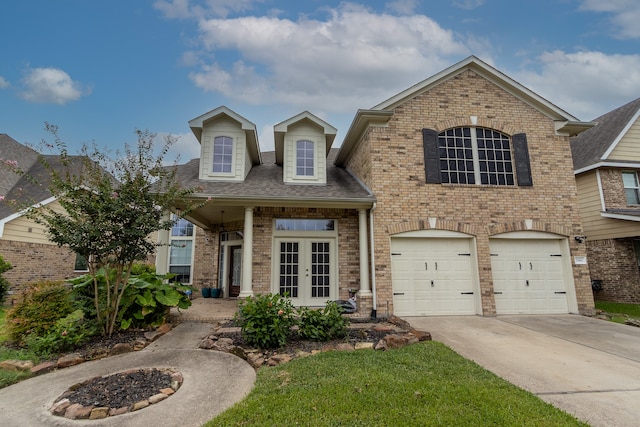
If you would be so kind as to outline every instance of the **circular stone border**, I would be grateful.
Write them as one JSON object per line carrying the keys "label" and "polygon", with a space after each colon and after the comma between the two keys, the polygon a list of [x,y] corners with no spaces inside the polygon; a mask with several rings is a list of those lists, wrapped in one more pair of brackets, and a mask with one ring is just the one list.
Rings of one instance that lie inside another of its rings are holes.
{"label": "circular stone border", "polygon": [[[111,416],[115,416],[139,410],[162,401],[177,392],[184,380],[182,373],[170,368],[138,368],[95,377],[69,387],[61,396],[57,398],[49,409],[52,414],[70,419],[102,419]],[[145,372],[157,371],[169,375],[171,379],[170,387],[161,389],[155,394],[128,406],[117,408],[88,406],[84,406],[79,403],[72,403],[67,397],[80,388],[97,380],[117,375]]]}

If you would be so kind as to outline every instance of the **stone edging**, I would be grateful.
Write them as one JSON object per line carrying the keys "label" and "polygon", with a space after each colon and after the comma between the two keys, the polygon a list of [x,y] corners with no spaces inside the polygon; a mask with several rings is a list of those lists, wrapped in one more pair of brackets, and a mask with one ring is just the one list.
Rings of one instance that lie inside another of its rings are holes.
{"label": "stone edging", "polygon": [[[90,419],[88,420],[102,419],[107,417],[120,415],[142,409],[166,399],[177,391],[183,383],[183,375],[179,372],[170,369],[166,369],[146,368],[148,369],[133,369],[113,374],[95,377],[78,384],[72,386],[56,400],[48,410],[54,415],[63,417],[69,419]],[[131,405],[117,408],[86,406],[76,403],[71,403],[68,397],[75,390],[100,378],[104,378],[115,375],[123,375],[143,371],[149,371],[153,369],[160,371],[171,376],[171,385],[167,388],[160,389],[158,393]]]}

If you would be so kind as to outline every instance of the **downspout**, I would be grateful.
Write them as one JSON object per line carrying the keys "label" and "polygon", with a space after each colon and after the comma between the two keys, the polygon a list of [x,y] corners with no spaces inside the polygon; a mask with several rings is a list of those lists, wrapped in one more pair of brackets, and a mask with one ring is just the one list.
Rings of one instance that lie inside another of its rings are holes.
{"label": "downspout", "polygon": [[372,207],[370,210],[370,243],[371,265],[371,274],[370,274],[372,290],[373,299],[372,300],[373,307],[371,313],[371,318],[375,319],[377,316],[377,300],[376,285],[375,262],[374,237],[374,217],[373,213],[376,208],[376,202],[374,202]]}

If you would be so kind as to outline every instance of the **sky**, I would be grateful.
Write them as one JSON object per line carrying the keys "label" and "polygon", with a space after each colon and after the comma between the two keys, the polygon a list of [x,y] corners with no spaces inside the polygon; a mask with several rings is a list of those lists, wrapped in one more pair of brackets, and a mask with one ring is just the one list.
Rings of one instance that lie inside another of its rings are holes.
{"label": "sky", "polygon": [[54,139],[44,130],[46,122],[58,126],[60,137],[74,153],[83,144],[94,144],[112,152],[136,141],[135,129],[150,130],[160,137],[171,134],[179,137],[168,157],[184,162],[199,156],[199,144],[188,128],[188,121],[224,104],[256,125],[262,152],[273,150],[273,125],[307,110],[339,129],[334,146],[339,146],[358,109],[367,109],[473,54],[580,120],[589,121],[640,96],[640,0],[391,0],[387,1],[267,0],[22,0],[3,3],[0,21],[0,130],[22,143],[36,144]]}

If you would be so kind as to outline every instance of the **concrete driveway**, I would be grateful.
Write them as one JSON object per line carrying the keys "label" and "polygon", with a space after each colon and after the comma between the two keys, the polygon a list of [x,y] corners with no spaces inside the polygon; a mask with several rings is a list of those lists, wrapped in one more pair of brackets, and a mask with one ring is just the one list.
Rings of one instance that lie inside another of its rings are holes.
{"label": "concrete driveway", "polygon": [[444,343],[460,354],[514,384],[535,394],[544,400],[594,426],[640,426],[640,328],[623,325],[577,315],[551,315],[547,316],[501,316],[492,318],[472,316],[424,317],[405,317],[415,328],[431,332],[433,339]]}

